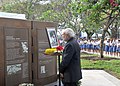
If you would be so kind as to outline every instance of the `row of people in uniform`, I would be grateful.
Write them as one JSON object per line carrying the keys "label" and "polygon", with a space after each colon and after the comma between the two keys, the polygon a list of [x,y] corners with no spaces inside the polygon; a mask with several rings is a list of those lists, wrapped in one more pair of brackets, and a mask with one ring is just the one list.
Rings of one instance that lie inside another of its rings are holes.
{"label": "row of people in uniform", "polygon": [[106,54],[115,55],[119,56],[118,55],[118,53],[120,57],[120,39],[110,38],[112,39],[106,39],[104,42],[105,46],[105,50],[104,48]]}
{"label": "row of people in uniform", "polygon": [[[105,39],[104,42],[104,46],[103,51],[104,49],[105,54],[109,55],[113,55],[120,56],[120,39],[116,39],[110,38],[112,39]],[[88,51],[88,52],[92,52],[95,53],[93,52],[99,53],[100,49],[100,45],[101,41],[100,39],[93,39],[89,40],[85,39],[79,39],[78,41],[80,45],[81,50]]]}

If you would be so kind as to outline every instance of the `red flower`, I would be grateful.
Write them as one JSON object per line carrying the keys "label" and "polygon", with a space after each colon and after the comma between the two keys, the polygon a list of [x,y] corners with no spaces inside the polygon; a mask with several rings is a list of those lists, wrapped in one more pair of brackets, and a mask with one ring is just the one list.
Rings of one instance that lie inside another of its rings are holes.
{"label": "red flower", "polygon": [[116,0],[109,0],[110,4],[114,7],[120,5],[114,1]]}
{"label": "red flower", "polygon": [[58,46],[55,48],[59,51],[62,51],[63,49],[63,47],[62,46]]}

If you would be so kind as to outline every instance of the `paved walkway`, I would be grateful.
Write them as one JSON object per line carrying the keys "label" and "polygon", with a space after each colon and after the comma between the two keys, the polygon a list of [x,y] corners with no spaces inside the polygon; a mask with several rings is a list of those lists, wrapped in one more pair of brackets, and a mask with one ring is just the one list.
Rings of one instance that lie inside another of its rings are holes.
{"label": "paved walkway", "polygon": [[83,79],[81,80],[82,82],[82,86],[120,86],[120,80],[111,75],[103,70],[83,70]]}
{"label": "paved walkway", "polygon": [[[111,75],[103,70],[82,70],[83,76],[83,80],[82,78],[81,83],[82,81],[81,86],[120,86],[120,80]],[[48,85],[44,85],[47,86],[56,86],[54,85],[59,86],[58,84],[58,80],[57,82],[52,83]]]}

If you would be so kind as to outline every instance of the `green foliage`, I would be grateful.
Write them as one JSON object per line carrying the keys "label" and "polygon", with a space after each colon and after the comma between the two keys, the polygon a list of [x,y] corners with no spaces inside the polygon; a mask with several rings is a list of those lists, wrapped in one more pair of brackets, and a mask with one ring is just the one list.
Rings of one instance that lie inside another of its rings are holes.
{"label": "green foliage", "polygon": [[27,0],[23,1],[19,0],[13,0],[12,2],[5,4],[2,6],[2,11],[6,12],[15,13],[25,14],[27,19],[34,20],[40,19],[39,18],[42,13],[43,12],[51,8],[50,7],[50,6],[45,4],[45,5],[38,4],[38,2],[41,0]]}
{"label": "green foliage", "polygon": [[[110,4],[109,0],[59,0],[53,1],[50,3],[42,5],[37,3],[41,0],[27,0],[23,2],[20,1],[22,0],[16,0],[11,3],[3,5],[3,11],[7,12],[11,12],[20,13],[26,14],[26,18],[29,19],[33,20],[50,21],[54,21],[60,23],[64,23],[64,27],[62,24],[61,28],[69,27],[73,28],[77,35],[80,31],[87,31],[88,35],[92,36],[92,33],[96,33],[99,29],[103,28],[107,28],[110,26],[111,22],[114,22],[114,19],[119,20],[120,18],[120,16],[116,16],[116,15],[120,15],[119,13],[120,11],[120,6],[116,6],[114,7]],[[117,1],[117,3],[120,3],[120,1],[118,0]],[[80,25],[82,24],[83,26]],[[104,27],[105,26],[107,27]]]}
{"label": "green foliage", "polygon": [[92,29],[93,27],[94,32],[96,28],[97,29],[101,29],[102,27],[103,31],[101,41],[101,46],[100,53],[102,58],[103,56],[103,51],[102,53],[103,48],[103,44],[106,32],[108,31],[108,28],[110,28],[111,24],[115,23],[115,21],[119,19],[120,15],[120,4],[115,6],[112,5],[110,1],[109,3],[109,0],[97,0],[97,2],[93,2],[96,0],[87,0],[89,1],[85,0],[81,0],[82,4],[85,5],[85,6],[87,10],[84,10],[84,16],[86,17],[82,18],[82,19],[84,23],[83,23],[85,27],[87,27],[85,31],[86,31],[89,33],[87,34],[91,34],[91,32],[88,32],[91,27]]}
{"label": "green foliage", "polygon": [[4,4],[3,7],[2,11],[6,12],[15,13],[21,13],[19,14],[23,13],[21,14],[26,14],[27,17],[33,13],[33,9],[30,9],[31,4],[26,2],[22,2],[18,0],[16,0],[10,3]]}

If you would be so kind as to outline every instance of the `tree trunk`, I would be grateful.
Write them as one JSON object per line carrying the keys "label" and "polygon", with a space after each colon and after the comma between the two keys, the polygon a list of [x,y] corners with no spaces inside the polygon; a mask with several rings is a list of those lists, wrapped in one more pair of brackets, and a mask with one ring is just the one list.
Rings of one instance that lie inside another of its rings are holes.
{"label": "tree trunk", "polygon": [[111,17],[113,12],[113,10],[110,15],[107,23],[105,28],[104,28],[101,40],[101,44],[100,53],[100,57],[103,58],[104,57],[103,54],[104,42],[105,35],[108,30],[109,27],[113,22],[115,18],[111,19],[113,18]]}
{"label": "tree trunk", "polygon": [[118,23],[116,23],[115,26],[112,27],[111,31],[112,35],[111,33],[111,38],[117,38],[117,34],[118,28],[117,29]]}
{"label": "tree trunk", "polygon": [[101,44],[100,49],[100,57],[103,58],[104,57],[103,53],[104,43],[105,33],[108,31],[105,29],[104,28],[101,40],[101,42],[100,46]]}
{"label": "tree trunk", "polygon": [[90,32],[87,30],[84,31],[87,33],[87,39],[91,39],[91,38],[94,33],[94,31],[92,32]]}

